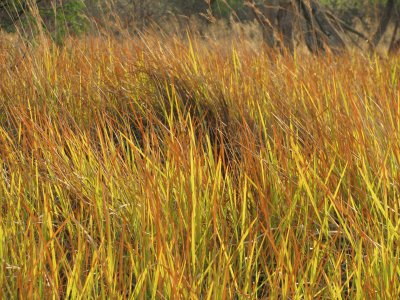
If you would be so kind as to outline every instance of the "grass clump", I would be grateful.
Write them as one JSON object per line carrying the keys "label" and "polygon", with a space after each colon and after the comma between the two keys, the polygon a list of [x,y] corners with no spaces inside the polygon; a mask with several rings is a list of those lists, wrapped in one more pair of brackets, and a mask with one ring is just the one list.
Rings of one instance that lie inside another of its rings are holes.
{"label": "grass clump", "polygon": [[344,298],[395,298],[400,295],[399,274],[399,123],[399,57],[384,59],[353,54],[339,57],[286,56],[263,50],[255,51],[247,45],[174,39],[163,41],[147,35],[139,40],[117,41],[111,38],[85,38],[66,41],[63,47],[44,42],[41,47],[0,54],[0,190],[0,287],[4,298],[165,298],[169,299]]}

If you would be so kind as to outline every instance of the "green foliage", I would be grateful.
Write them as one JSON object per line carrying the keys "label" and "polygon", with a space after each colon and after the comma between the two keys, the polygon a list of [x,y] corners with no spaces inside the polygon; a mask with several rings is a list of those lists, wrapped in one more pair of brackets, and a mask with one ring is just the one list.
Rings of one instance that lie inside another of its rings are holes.
{"label": "green foliage", "polygon": [[34,4],[25,1],[17,0],[6,0],[1,8],[0,15],[0,27],[8,31],[14,31],[17,26],[22,26],[24,30],[33,33],[37,32],[39,26],[41,26],[50,33],[53,38],[57,43],[61,43],[67,35],[80,35],[87,29],[88,25],[86,14],[86,8],[84,0],[66,0],[59,2],[47,1],[42,3]]}
{"label": "green foliage", "polygon": [[14,24],[20,17],[25,8],[23,4],[25,3],[18,0],[6,0],[4,1],[0,1],[0,28],[9,32],[13,31],[14,27]]}
{"label": "green foliage", "polygon": [[47,8],[43,8],[40,10],[42,16],[45,20],[48,26],[48,28],[52,36],[57,43],[62,43],[67,35],[80,35],[86,30],[88,26],[88,22],[85,13],[86,6],[83,0],[70,0],[65,2],[60,5]]}
{"label": "green foliage", "polygon": [[237,11],[243,7],[244,1],[242,0],[218,0],[214,3],[213,8],[214,11],[218,16],[227,17],[233,12],[231,11]]}

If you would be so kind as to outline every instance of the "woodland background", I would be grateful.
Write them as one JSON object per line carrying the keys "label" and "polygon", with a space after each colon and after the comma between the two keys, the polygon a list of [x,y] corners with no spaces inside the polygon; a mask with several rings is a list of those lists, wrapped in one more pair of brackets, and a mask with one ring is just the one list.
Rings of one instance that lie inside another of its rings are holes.
{"label": "woodland background", "polygon": [[188,28],[206,37],[214,36],[226,36],[234,32],[244,32],[252,38],[259,36],[268,45],[288,48],[292,51],[295,46],[303,42],[311,52],[333,48],[342,48],[349,45],[362,49],[376,49],[381,42],[385,51],[393,52],[400,47],[399,14],[400,1],[394,0],[276,0],[129,0],[0,0],[0,27],[6,32],[17,32],[30,36],[35,35],[44,28],[57,43],[62,43],[66,36],[79,36],[85,33],[111,32],[117,36],[128,34],[138,34],[148,30],[154,30],[166,33],[184,34]]}

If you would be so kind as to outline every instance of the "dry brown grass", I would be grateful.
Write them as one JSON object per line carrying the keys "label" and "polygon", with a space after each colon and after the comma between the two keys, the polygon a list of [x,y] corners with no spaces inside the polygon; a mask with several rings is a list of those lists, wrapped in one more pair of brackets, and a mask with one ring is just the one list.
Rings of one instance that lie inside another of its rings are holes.
{"label": "dry brown grass", "polygon": [[147,38],[118,41],[111,38],[70,39],[63,48],[47,42],[19,51],[0,52],[0,285],[3,298],[162,298],[175,299],[336,298],[396,298],[400,295],[399,236],[400,215],[399,206],[400,112],[399,57],[384,59],[353,54],[339,57],[323,56],[291,57],[238,44],[205,43],[193,37],[188,40]]}

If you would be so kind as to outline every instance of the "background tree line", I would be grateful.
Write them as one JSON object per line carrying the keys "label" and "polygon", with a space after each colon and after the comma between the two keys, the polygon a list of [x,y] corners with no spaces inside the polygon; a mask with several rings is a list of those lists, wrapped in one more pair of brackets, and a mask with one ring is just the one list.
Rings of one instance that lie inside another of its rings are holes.
{"label": "background tree line", "polygon": [[[237,22],[248,22],[256,20],[262,28],[264,39],[270,46],[283,46],[292,50],[294,46],[294,37],[300,32],[304,33],[302,37],[310,51],[318,51],[327,47],[342,48],[350,41],[366,41],[371,49],[376,47],[389,27],[393,28],[390,48],[399,47],[398,31],[400,15],[399,10],[400,0],[0,0],[0,27],[4,30],[12,32],[17,30],[32,34],[45,28],[57,42],[61,43],[66,35],[78,35],[95,29],[114,28],[117,34],[121,29],[130,31],[143,30],[149,25],[160,24],[160,20],[172,19],[183,20],[194,17],[205,24],[214,22],[219,19]],[[355,22],[362,25],[361,29],[355,29]]]}

